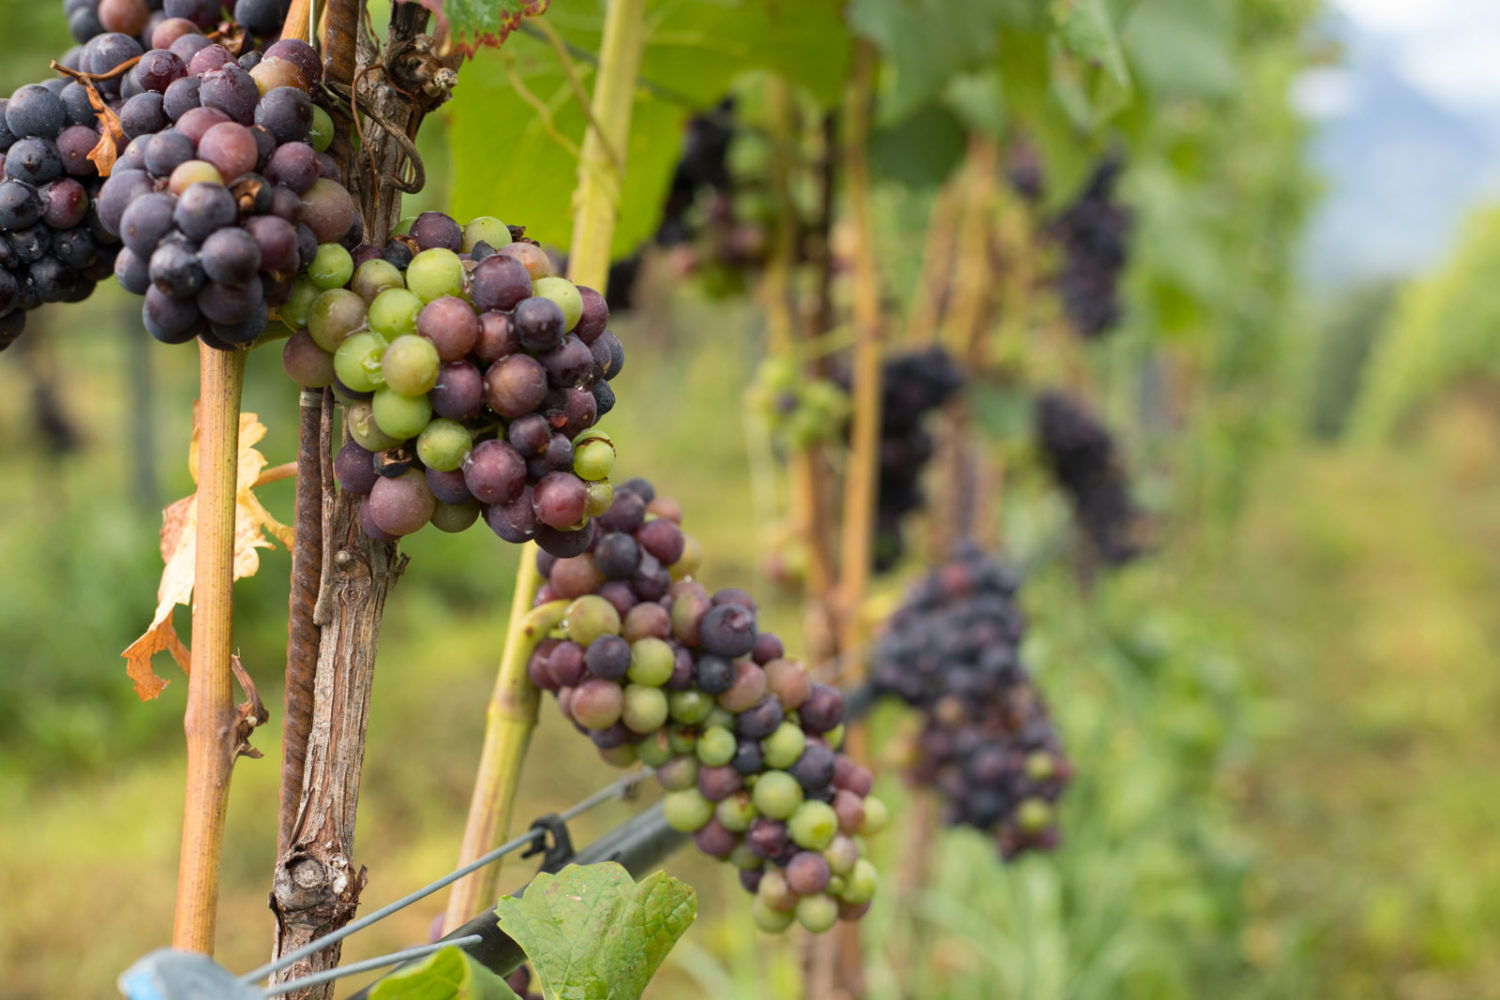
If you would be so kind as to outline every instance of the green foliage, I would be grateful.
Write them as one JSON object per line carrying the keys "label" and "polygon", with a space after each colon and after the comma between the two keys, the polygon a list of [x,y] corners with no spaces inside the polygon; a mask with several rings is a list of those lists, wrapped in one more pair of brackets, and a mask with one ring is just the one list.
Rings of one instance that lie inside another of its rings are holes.
{"label": "green foliage", "polygon": [[394,973],[379,980],[370,992],[370,1000],[520,1000],[504,979],[477,962],[459,947],[449,947],[434,953],[410,968]]}
{"label": "green foliage", "polygon": [[1451,258],[1433,274],[1413,284],[1401,296],[1393,318],[1377,344],[1367,366],[1363,388],[1352,416],[1349,431],[1357,440],[1376,441],[1388,438],[1407,418],[1467,376],[1500,376],[1500,288],[1494,277],[1500,273],[1500,209],[1492,209],[1472,216]]}
{"label": "green foliage", "polygon": [[501,928],[524,948],[547,1000],[636,1000],[673,945],[693,921],[698,908],[694,888],[659,871],[636,884],[622,866],[610,861],[588,866],[570,865],[555,875],[539,873],[523,897],[502,897],[497,907]]}
{"label": "green foliage", "polygon": [[1320,326],[1318,342],[1305,375],[1309,429],[1320,438],[1335,439],[1342,435],[1355,402],[1370,354],[1382,330],[1388,325],[1398,290],[1393,282],[1379,282],[1350,292],[1340,297]]}
{"label": "green foliage", "polygon": [[[775,6],[751,0],[654,0],[647,4],[647,33],[634,105],[612,254],[617,257],[630,253],[653,232],[679,150],[682,125],[693,111],[712,107],[746,72],[775,70],[803,88],[821,104],[831,104],[839,94],[848,61],[847,37],[834,0]],[[571,199],[577,176],[576,150],[584,137],[587,115],[568,78],[569,68],[586,89],[593,78],[593,67],[574,56],[566,61],[544,40],[524,33],[512,37],[503,51],[480,54],[464,71],[452,107],[453,210],[459,218],[489,212],[528,225],[528,235],[548,245],[567,248],[572,236]],[[598,51],[604,4],[559,5],[545,19],[564,41],[586,52]],[[545,111],[523,98],[523,87]]]}
{"label": "green foliage", "polygon": [[470,54],[482,46],[495,46],[501,44],[518,25],[524,14],[546,4],[544,0],[400,0],[400,2],[416,2],[432,11],[436,22],[436,34],[441,43]]}

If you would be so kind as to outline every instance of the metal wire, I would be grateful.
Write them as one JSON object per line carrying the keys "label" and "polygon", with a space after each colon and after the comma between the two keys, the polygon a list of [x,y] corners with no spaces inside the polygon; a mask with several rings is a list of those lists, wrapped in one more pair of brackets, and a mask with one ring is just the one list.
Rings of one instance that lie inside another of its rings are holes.
{"label": "metal wire", "polygon": [[[371,913],[364,916],[240,977],[238,981],[248,986],[417,902],[506,855],[529,845],[544,828],[533,826],[520,836],[500,846],[433,882]],[[571,819],[620,795],[655,772],[650,768],[640,768],[590,795],[560,814],[564,820]]]}
{"label": "metal wire", "polygon": [[385,955],[318,972],[293,980],[271,985],[263,991],[262,996],[268,998],[282,995],[297,989],[315,985],[358,973],[423,957],[450,946],[460,947],[480,941],[481,937],[476,934],[453,940],[447,940],[405,949]]}

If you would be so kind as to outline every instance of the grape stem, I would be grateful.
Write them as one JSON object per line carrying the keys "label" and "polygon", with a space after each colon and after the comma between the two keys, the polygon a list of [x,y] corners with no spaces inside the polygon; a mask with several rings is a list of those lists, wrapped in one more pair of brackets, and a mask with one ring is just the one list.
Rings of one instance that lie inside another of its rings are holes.
{"label": "grape stem", "polygon": [[[569,278],[575,283],[601,290],[607,285],[611,243],[616,222],[625,163],[610,152],[627,150],[632,109],[645,38],[645,0],[612,0],[607,9],[588,127],[581,147],[574,203],[578,210],[570,248]],[[530,651],[521,656],[520,635],[527,629],[523,619],[541,582],[535,563],[535,546],[529,543],[522,551],[514,592],[510,636],[499,668],[486,731],[485,750],[471,802],[459,863],[465,864],[499,844],[511,827],[515,789],[536,718],[539,695],[527,673]],[[493,866],[455,885],[443,922],[448,931],[495,903],[498,872]]]}
{"label": "grape stem", "polygon": [[[563,619],[567,601],[554,601],[536,608],[530,608],[542,581],[536,566],[534,543],[523,546],[510,617],[511,622],[487,713],[486,733],[460,853],[460,867],[488,852],[507,838],[520,776],[519,762],[523,760],[537,720],[540,698],[538,689],[529,680],[528,665],[538,643]],[[495,903],[501,864],[496,862],[454,884],[445,913],[444,934]]]}
{"label": "grape stem", "polygon": [[199,436],[195,573],[192,610],[191,665],[184,727],[187,745],[187,774],[173,939],[175,949],[213,953],[222,848],[230,779],[235,753],[235,712],[231,658],[233,569],[240,404],[246,363],[245,351],[223,351],[200,345],[201,426]]}

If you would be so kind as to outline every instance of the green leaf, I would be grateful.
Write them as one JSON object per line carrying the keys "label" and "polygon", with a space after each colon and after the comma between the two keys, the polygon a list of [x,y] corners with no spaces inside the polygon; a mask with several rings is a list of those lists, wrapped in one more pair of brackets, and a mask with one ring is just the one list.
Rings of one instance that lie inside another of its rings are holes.
{"label": "green leaf", "polygon": [[896,122],[929,103],[956,75],[982,70],[996,58],[999,27],[1008,20],[1008,4],[999,0],[965,0],[959,4],[943,0],[849,0],[848,19],[851,30],[875,43],[887,67],[879,116],[884,123]]}
{"label": "green leaf", "polygon": [[[838,99],[848,67],[848,40],[836,0],[808,0],[794,5],[747,0],[652,0],[647,5],[645,45],[634,104],[612,256],[626,256],[653,233],[680,148],[682,128],[690,114],[714,106],[746,72],[769,69],[783,74],[825,106]],[[582,142],[588,118],[567,78],[565,63],[547,41],[525,34],[514,36],[501,53],[482,53],[462,70],[451,109],[453,148],[453,210],[460,218],[488,213],[527,227],[529,237],[566,250],[572,235],[572,197],[577,175],[576,149]],[[598,51],[604,8],[603,2],[558,4],[545,19],[566,43],[586,52]],[[594,67],[584,58],[568,56],[573,71],[586,91],[593,85]],[[513,77],[548,110],[544,117],[513,87]]]}
{"label": "green leaf", "polygon": [[1122,37],[1131,64],[1143,85],[1156,95],[1220,98],[1233,95],[1239,78],[1234,55],[1234,12],[1232,0],[1141,0],[1123,24]]}
{"label": "green leaf", "polygon": [[891,180],[915,188],[936,187],[945,181],[963,156],[966,143],[963,125],[953,113],[944,107],[930,107],[895,124],[877,130],[871,135],[868,154],[874,172],[881,180]]}
{"label": "green leaf", "polygon": [[1130,75],[1113,25],[1103,0],[1053,0],[1052,11],[1059,39],[1068,52],[1103,70],[1118,87],[1129,89]]}
{"label": "green leaf", "polygon": [[696,916],[696,894],[691,887],[658,871],[637,884],[621,866],[611,861],[589,866],[570,865],[556,875],[538,874],[522,898],[502,897],[497,906],[501,928],[524,948],[547,1000],[636,1000],[667,954]]}
{"label": "green leaf", "polygon": [[548,0],[401,0],[401,2],[416,2],[433,12],[436,21],[435,35],[444,50],[450,46],[471,55],[481,46],[499,46],[525,16],[534,16],[546,8]]}
{"label": "green leaf", "polygon": [[370,991],[370,1000],[520,1000],[502,977],[480,964],[460,948],[448,947],[434,953],[412,967],[392,974],[379,980]]}

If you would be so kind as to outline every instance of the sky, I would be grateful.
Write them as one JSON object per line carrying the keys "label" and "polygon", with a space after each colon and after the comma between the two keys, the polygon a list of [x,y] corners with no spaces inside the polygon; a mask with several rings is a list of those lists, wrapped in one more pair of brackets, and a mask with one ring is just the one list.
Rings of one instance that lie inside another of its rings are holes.
{"label": "sky", "polygon": [[1459,112],[1500,111],[1500,3],[1495,0],[1333,0],[1333,5],[1369,31],[1391,43],[1396,51],[1396,68],[1409,83],[1440,104]]}

